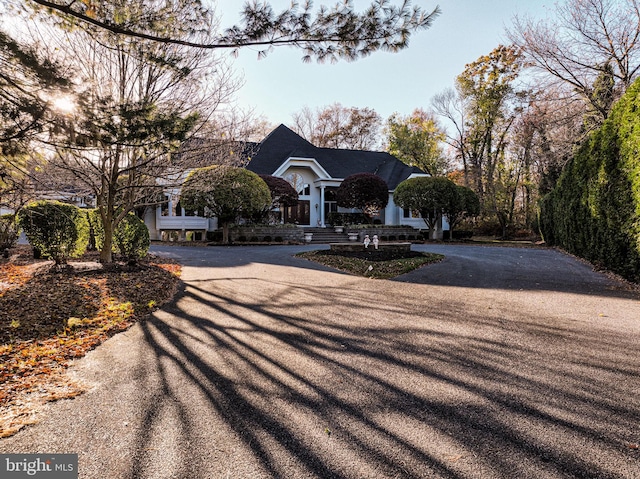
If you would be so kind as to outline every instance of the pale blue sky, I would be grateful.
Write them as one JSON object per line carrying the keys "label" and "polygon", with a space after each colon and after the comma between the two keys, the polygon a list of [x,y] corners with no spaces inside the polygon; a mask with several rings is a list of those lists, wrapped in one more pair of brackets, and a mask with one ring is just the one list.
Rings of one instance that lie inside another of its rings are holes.
{"label": "pale blue sky", "polygon": [[[369,107],[376,111],[385,119],[395,112],[406,115],[417,107],[428,107],[433,96],[454,84],[455,77],[463,71],[465,65],[488,53],[501,43],[506,43],[505,27],[510,26],[514,15],[528,15],[534,18],[543,18],[554,10],[553,0],[414,0],[413,4],[430,11],[439,3],[442,13],[430,28],[414,34],[407,50],[396,53],[378,52],[367,58],[352,62],[341,61],[336,64],[306,64],[301,61],[302,51],[280,46],[259,61],[255,50],[243,49],[234,61],[234,68],[244,75],[245,84],[238,93],[238,104],[244,108],[254,108],[256,113],[265,116],[269,122],[290,124],[294,113],[307,106],[313,109],[338,102],[347,107]],[[222,17],[222,26],[228,26],[237,20],[242,3],[235,0],[218,0],[218,10]],[[289,0],[271,0],[276,11],[289,7]],[[315,0],[314,5],[333,5],[335,0]],[[371,3],[365,0],[355,0],[356,9]],[[391,0],[398,5],[400,0]]]}

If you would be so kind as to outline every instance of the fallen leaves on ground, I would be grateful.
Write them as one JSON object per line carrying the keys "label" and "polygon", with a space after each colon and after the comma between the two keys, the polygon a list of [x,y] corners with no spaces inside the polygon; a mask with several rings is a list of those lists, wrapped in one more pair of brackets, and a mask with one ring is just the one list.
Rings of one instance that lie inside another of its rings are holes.
{"label": "fallen leaves on ground", "polygon": [[388,279],[414,270],[424,265],[438,262],[442,260],[444,256],[436,254],[411,251],[407,252],[399,252],[384,250],[373,250],[352,252],[346,251],[321,250],[299,253],[297,256],[355,275],[379,279]]}
{"label": "fallen leaves on ground", "polygon": [[25,425],[34,422],[34,411],[44,402],[76,396],[82,392],[82,385],[71,380],[64,372],[71,360],[81,357],[114,334],[125,329],[173,297],[177,288],[180,266],[168,260],[152,258],[142,261],[135,267],[123,266],[107,269],[94,262],[92,268],[86,268],[86,262],[96,258],[82,258],[84,268],[57,272],[50,271],[51,261],[25,261],[27,253],[23,252],[0,264],[0,438],[13,434]]}

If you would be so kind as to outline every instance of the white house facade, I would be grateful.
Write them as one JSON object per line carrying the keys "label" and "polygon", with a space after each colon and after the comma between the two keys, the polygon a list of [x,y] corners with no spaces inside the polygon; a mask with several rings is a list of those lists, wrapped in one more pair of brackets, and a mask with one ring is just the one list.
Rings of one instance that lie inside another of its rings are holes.
{"label": "white house facade", "polygon": [[[335,192],[345,178],[355,173],[372,173],[381,177],[389,186],[389,203],[375,219],[379,224],[410,226],[420,230],[426,228],[423,219],[395,205],[392,194],[399,183],[409,178],[427,175],[419,169],[406,165],[388,153],[357,150],[318,148],[285,126],[280,125],[255,147],[246,168],[258,174],[275,176],[287,180],[298,192],[299,200],[297,205],[283,208],[281,212],[282,221],[304,227],[322,227],[329,226],[331,212],[355,212],[337,207]],[[148,211],[145,218],[152,239],[185,239],[190,234],[195,234],[194,239],[198,239],[208,231],[217,230],[217,222],[184,210],[179,203],[179,189],[166,192],[167,202],[153,211]],[[445,222],[444,229],[449,229]]]}

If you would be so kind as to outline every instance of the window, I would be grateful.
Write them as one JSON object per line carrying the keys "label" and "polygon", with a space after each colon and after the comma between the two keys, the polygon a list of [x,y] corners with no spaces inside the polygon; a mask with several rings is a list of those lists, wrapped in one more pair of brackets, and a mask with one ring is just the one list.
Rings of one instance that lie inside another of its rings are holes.
{"label": "window", "polygon": [[413,219],[421,218],[420,212],[415,210],[405,209],[403,209],[403,218],[410,219],[415,218]]}

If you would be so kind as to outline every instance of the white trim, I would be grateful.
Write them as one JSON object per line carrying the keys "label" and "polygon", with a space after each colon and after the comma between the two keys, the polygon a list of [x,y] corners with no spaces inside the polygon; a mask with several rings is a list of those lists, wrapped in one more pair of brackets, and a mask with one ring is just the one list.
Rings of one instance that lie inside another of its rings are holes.
{"label": "white trim", "polygon": [[430,174],[422,173],[413,173],[406,179],[410,179],[420,177],[431,177],[431,175]]}
{"label": "white trim", "polygon": [[292,167],[302,167],[311,169],[320,180],[325,179],[331,179],[331,177],[327,171],[313,158],[291,157],[284,161],[276,171],[271,176],[283,177],[285,172]]}

